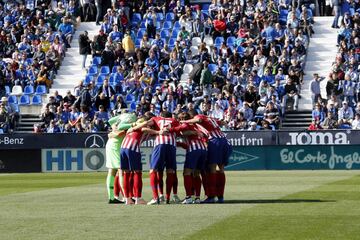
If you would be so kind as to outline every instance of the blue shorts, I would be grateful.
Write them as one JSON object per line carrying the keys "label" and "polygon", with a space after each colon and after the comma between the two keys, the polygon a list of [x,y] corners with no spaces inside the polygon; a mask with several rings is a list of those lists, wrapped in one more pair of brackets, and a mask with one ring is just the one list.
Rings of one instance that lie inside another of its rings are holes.
{"label": "blue shorts", "polygon": [[142,170],[141,153],[133,151],[129,149],[121,149],[120,156],[120,168],[123,170],[137,171],[141,171]]}
{"label": "blue shorts", "polygon": [[205,150],[193,150],[195,151],[187,152],[185,158],[184,168],[192,169],[203,170],[205,167],[207,156],[207,151]]}
{"label": "blue shorts", "polygon": [[209,140],[208,145],[208,157],[207,162],[208,164],[227,165],[229,161],[230,156],[232,152],[232,147],[229,143],[226,138],[214,138]]}
{"label": "blue shorts", "polygon": [[168,144],[161,144],[156,146],[155,145],[152,155],[151,154],[150,168],[159,171],[163,171],[165,166],[166,168],[167,169],[171,169],[176,170],[177,167],[176,162],[176,147],[172,145]]}

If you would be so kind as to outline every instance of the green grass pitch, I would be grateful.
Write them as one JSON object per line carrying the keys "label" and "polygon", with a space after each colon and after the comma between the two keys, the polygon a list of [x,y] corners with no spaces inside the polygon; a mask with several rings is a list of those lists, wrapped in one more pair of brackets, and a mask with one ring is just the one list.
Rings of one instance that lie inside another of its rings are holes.
{"label": "green grass pitch", "polygon": [[[175,205],[141,206],[108,205],[106,200],[105,181],[105,173],[39,174],[18,174],[0,175],[0,240],[17,239],[86,239],[210,239],[282,239],[286,240],[311,239],[337,240],[360,239],[360,171],[248,171],[246,172],[227,172],[226,204],[204,205]],[[144,177],[144,199],[150,200],[149,179]],[[183,196],[182,178],[179,172],[179,195]]]}

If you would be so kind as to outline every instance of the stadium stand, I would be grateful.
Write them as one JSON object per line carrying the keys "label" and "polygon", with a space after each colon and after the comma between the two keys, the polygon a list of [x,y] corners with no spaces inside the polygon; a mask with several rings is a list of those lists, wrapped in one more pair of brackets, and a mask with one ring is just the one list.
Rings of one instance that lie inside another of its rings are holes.
{"label": "stadium stand", "polygon": [[[76,17],[81,16],[83,20],[91,17],[78,14],[83,6],[65,1],[59,6],[27,6],[11,1],[1,5],[6,9],[14,8],[20,11],[5,11],[1,35],[5,51],[1,63],[6,81],[5,85],[15,89],[10,94],[12,102],[26,103],[38,107],[42,101],[45,106],[46,119],[54,120],[61,131],[92,132],[107,130],[104,123],[96,117],[101,104],[110,116],[120,109],[126,109],[140,115],[147,111],[151,111],[158,115],[161,110],[167,110],[174,114],[194,108],[198,111],[226,121],[225,130],[240,130],[249,129],[255,123],[262,129],[276,129],[280,127],[288,107],[297,111],[297,105],[291,106],[290,102],[296,98],[287,95],[291,90],[299,94],[304,72],[308,44],[313,31],[312,27],[314,10],[306,4],[299,6],[294,2],[294,7],[288,0],[284,4],[271,1],[247,1],[243,10],[238,2],[213,3],[200,5],[182,5],[180,1],[164,1],[164,5],[159,7],[146,1],[140,5],[125,2],[105,10],[100,26],[93,25],[96,29],[96,35],[91,38],[91,51],[81,42],[73,45],[72,38],[80,39],[84,30],[73,35],[77,25]],[[92,56],[91,65],[87,65],[87,73],[75,71],[72,63],[67,62],[59,69],[64,59],[76,57],[68,54],[75,46]],[[46,132],[50,120],[36,126],[37,131]],[[68,78],[64,86],[69,86],[70,93],[59,89],[64,75]],[[81,83],[70,78],[71,74],[82,76]],[[33,23],[29,28],[23,18],[28,18]],[[34,96],[43,95],[44,86],[48,94],[40,98]],[[19,32],[18,36],[12,35],[12,28]],[[33,86],[34,94],[31,94],[31,88],[26,86]],[[15,102],[14,95],[19,97]]]}

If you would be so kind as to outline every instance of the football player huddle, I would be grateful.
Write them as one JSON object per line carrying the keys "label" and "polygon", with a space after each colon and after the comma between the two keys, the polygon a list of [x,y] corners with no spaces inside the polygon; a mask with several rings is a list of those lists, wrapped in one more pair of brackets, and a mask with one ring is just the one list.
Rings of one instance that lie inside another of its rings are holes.
{"label": "football player huddle", "polygon": [[[109,120],[112,130],[109,134],[109,139],[106,145],[106,165],[108,169],[107,184],[109,203],[142,204],[152,205],[171,202],[187,204],[212,203],[224,203],[225,176],[224,169],[228,162],[232,149],[224,134],[220,129],[222,122],[205,115],[199,115],[194,111],[184,112],[177,115],[177,119],[173,118],[171,113],[164,111],[158,117],[153,115],[149,112],[145,113],[141,118],[137,119],[135,115],[128,113],[124,113]],[[152,199],[146,203],[142,197],[142,166],[140,149],[141,143],[151,137],[155,138],[153,151],[150,162],[150,184],[152,191]],[[183,174],[186,197],[181,201],[177,194],[178,184],[176,156],[176,147],[186,148],[186,153]],[[200,199],[202,185],[206,196],[202,202]],[[163,177],[166,172],[165,189],[165,196]]]}

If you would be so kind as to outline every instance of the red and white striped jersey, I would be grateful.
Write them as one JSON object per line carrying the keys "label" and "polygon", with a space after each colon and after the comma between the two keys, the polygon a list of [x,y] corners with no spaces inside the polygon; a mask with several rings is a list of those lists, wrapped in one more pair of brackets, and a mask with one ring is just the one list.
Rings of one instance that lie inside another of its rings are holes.
{"label": "red and white striped jersey", "polygon": [[143,133],[141,130],[137,130],[127,134],[126,135],[123,140],[121,147],[121,148],[125,149],[129,149],[136,152],[140,152],[140,146],[143,141],[147,139],[146,138],[147,134]]}
{"label": "red and white striped jersey", "polygon": [[[185,140],[185,144],[188,146],[187,151],[188,152],[190,152],[196,150],[207,150],[206,143],[207,139],[205,139],[201,137],[198,135],[190,135],[188,136],[183,136]],[[194,131],[198,132],[200,131],[196,125],[184,123],[176,127],[172,128],[171,127],[170,132],[174,132],[178,134],[179,135],[182,133],[180,132],[190,131]]]}
{"label": "red and white striped jersey", "polygon": [[[152,119],[154,123],[154,129],[158,131],[163,130],[161,129],[168,128],[176,127],[180,124],[179,123],[176,119],[172,118],[157,117],[153,117]],[[161,135],[157,135],[155,138],[154,146],[156,146],[162,144],[167,144],[172,145],[176,147],[176,133],[167,133],[169,134]]]}
{"label": "red and white striped jersey", "polygon": [[198,125],[200,125],[199,129],[203,132],[205,132],[206,130],[208,137],[209,135],[209,139],[216,138],[224,138],[226,137],[224,133],[221,130],[219,125],[219,121],[213,118],[209,117],[205,115],[197,115],[193,118],[198,119],[202,120],[201,121]]}

